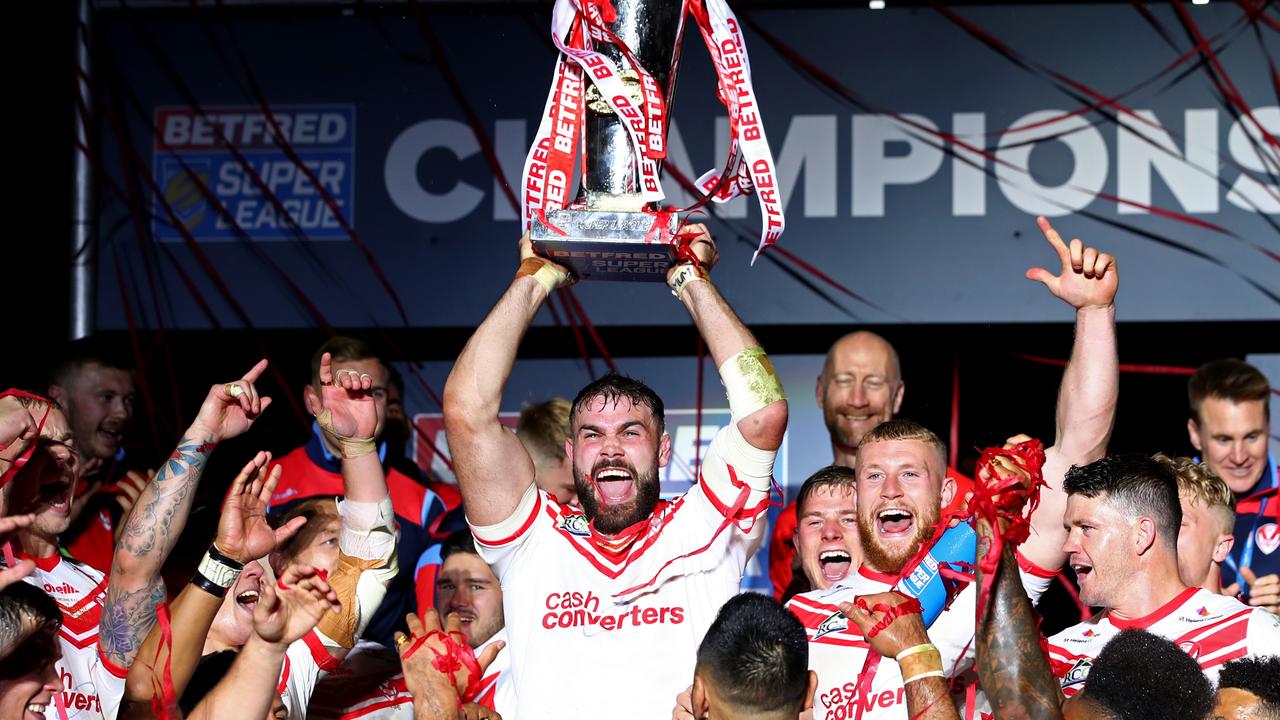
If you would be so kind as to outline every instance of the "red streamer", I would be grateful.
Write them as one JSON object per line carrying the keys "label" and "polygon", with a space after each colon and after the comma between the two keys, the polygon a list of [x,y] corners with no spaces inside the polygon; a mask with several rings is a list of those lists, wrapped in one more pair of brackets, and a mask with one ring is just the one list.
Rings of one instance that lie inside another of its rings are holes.
{"label": "red streamer", "polygon": [[156,664],[160,663],[161,652],[165,653],[162,676],[159,681],[152,675],[153,690],[152,707],[153,717],[165,720],[181,718],[171,670],[172,648],[172,632],[168,604],[162,601],[156,605],[157,619],[162,634],[150,667],[154,674]]}

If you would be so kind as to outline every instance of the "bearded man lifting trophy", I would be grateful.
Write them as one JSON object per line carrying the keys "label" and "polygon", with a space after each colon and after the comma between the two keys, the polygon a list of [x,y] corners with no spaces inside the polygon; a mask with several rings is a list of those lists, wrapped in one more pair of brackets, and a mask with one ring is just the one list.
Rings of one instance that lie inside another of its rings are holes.
{"label": "bearded man lifting trophy", "polygon": [[[657,177],[683,14],[691,12],[713,52],[737,142],[724,172],[704,177],[707,196],[732,197],[747,176],[764,207],[764,243],[782,231],[782,216],[736,21],[720,1],[561,0],[554,6],[554,35],[563,53],[542,126],[528,161],[522,193],[529,233],[521,238],[519,267],[509,285],[467,342],[448,376],[442,403],[447,441],[476,548],[501,582],[516,717],[522,720],[648,720],[669,715],[672,701],[693,679],[699,645],[727,601],[739,593],[743,572],[764,539],[775,460],[787,427],[788,405],[776,371],[760,344],[720,294],[708,273],[718,257],[713,239],[701,225],[678,226],[674,211],[656,206],[662,196]],[[572,505],[537,487],[535,464],[521,443],[501,422],[504,395],[523,337],[554,291],[576,280],[581,279],[664,279],[695,325],[723,383],[731,417],[703,451],[696,483],[676,499],[660,499],[662,470],[675,459],[661,396],[641,381],[615,373],[606,374],[575,393],[565,445],[578,502]],[[570,205],[567,195],[579,142],[584,146],[582,194]],[[630,85],[619,63],[635,74]]]}
{"label": "bearded man lifting trophy", "polygon": [[[762,232],[757,254],[779,237],[785,225],[773,159],[765,136],[740,25],[724,0],[557,0],[553,9],[552,36],[561,53],[539,129],[526,161],[522,186],[523,221],[537,253],[569,269],[578,280],[665,280],[672,265],[694,259],[680,230],[679,210],[659,205],[664,198],[660,178],[686,16],[694,20],[711,55],[718,79],[718,96],[729,112],[732,139],[725,169],[708,172],[695,182],[704,195],[692,208],[709,201],[724,203],[745,192],[755,191],[762,214]],[[568,195],[580,147],[582,151],[579,194],[571,200]]]}

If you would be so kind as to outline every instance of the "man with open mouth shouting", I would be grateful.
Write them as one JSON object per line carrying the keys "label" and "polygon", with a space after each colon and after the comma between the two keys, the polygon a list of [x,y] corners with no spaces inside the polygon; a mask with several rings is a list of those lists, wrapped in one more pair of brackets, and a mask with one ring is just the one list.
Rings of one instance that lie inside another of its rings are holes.
{"label": "man with open mouth shouting", "polygon": [[[806,626],[810,642],[810,667],[819,677],[814,703],[815,719],[861,717],[867,720],[908,717],[908,696],[920,688],[906,687],[900,670],[893,662],[868,663],[869,644],[857,625],[839,607],[862,596],[884,592],[893,587],[939,523],[944,521],[942,510],[956,497],[956,482],[946,473],[946,446],[934,433],[912,421],[894,418],[862,435],[855,461],[856,519],[863,559],[859,567],[829,589],[799,594],[788,604]],[[1066,502],[1062,479],[1071,465],[1088,463],[1102,456],[1111,432],[1118,390],[1118,377],[1113,300],[1117,286],[1113,258],[1075,240],[1065,244],[1044,217],[1039,219],[1040,228],[1062,262],[1059,276],[1039,268],[1027,271],[1027,277],[1045,284],[1054,295],[1076,308],[1076,338],[1062,383],[1056,417],[1057,437],[1046,453],[1040,502],[1030,518],[1031,536],[1017,551],[1027,594],[1036,601],[1066,559],[1061,546],[1067,535],[1062,523]],[[953,601],[929,629],[932,646],[921,646],[940,656],[942,672],[953,678],[973,666],[976,588],[969,584],[952,592]],[[947,717],[955,711],[946,703],[933,703],[923,718]]]}
{"label": "man with open mouth shouting", "polygon": [[[572,281],[566,269],[534,254],[527,238],[521,240],[522,263],[514,281],[468,343],[449,376],[444,399],[446,432],[467,514],[481,555],[492,564],[502,584],[518,718],[653,718],[668,714],[670,701],[693,675],[697,647],[722,604],[737,593],[745,564],[760,544],[774,459],[787,425],[787,403],[770,361],[709,280],[708,271],[718,258],[714,242],[703,226],[691,224],[682,233],[696,262],[680,262],[668,272],[668,286],[689,312],[708,347],[726,387],[732,418],[706,449],[698,482],[688,493],[670,502],[659,501],[659,471],[672,457],[671,438],[664,432],[663,401],[644,383],[612,373],[579,392],[572,406],[566,452],[571,459],[580,508],[564,504],[534,486],[534,465],[517,438],[498,421],[503,389],[512,368],[520,339],[551,291]],[[573,687],[566,689],[567,669],[572,667]]]}

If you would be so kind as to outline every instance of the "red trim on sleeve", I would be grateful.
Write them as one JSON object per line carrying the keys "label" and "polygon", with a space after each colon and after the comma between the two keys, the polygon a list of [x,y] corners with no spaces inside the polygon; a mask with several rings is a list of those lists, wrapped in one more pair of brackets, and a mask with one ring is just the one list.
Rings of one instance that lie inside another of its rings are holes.
{"label": "red trim on sleeve", "polygon": [[1020,550],[1016,550],[1015,555],[1019,568],[1025,572],[1033,576],[1045,579],[1051,579],[1057,576],[1058,572],[1041,567],[1025,557]]}
{"label": "red trim on sleeve", "polygon": [[302,639],[310,651],[313,660],[322,671],[331,672],[339,666],[341,662],[339,659],[333,657],[313,630],[307,633]]}
{"label": "red trim on sleeve", "polygon": [[276,693],[279,695],[283,694],[288,686],[291,670],[291,662],[289,657],[286,652],[283,663],[281,675],[277,687]]}
{"label": "red trim on sleeve", "polygon": [[1108,618],[1113,626],[1120,630],[1131,629],[1145,629],[1160,620],[1172,613],[1198,591],[1198,588],[1186,588],[1176,596],[1154,611],[1145,616],[1130,620],[1118,618],[1112,613],[1108,612]]}
{"label": "red trim on sleeve", "polygon": [[535,490],[536,496],[536,500],[532,510],[529,515],[518,529],[512,534],[504,538],[498,539],[489,539],[482,536],[476,531],[479,529],[472,525],[472,534],[476,541],[488,547],[499,547],[509,544],[525,534],[532,525],[537,516],[542,504],[541,492]]}
{"label": "red trim on sleeve", "polygon": [[100,645],[98,648],[98,657],[103,668],[109,673],[115,677],[122,679],[127,678],[128,672],[128,668],[123,668],[115,664],[104,655]]}

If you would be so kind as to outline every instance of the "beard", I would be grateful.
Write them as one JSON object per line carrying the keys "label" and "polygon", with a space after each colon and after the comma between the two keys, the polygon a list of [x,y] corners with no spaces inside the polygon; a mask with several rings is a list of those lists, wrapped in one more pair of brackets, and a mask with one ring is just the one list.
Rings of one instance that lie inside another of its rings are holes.
{"label": "beard", "polygon": [[[573,469],[574,483],[580,504],[586,516],[593,524],[596,530],[604,534],[613,535],[645,519],[652,514],[660,495],[660,484],[658,478],[658,465],[655,457],[653,465],[647,472],[642,473],[625,461],[602,461],[597,463],[589,476],[580,470],[575,462]],[[604,502],[593,479],[599,471],[611,467],[625,468],[633,477],[634,493],[630,500],[616,504]]]}
{"label": "beard", "polygon": [[934,506],[923,512],[917,509],[913,512],[914,534],[909,542],[901,546],[896,544],[892,547],[881,544],[876,532],[875,514],[865,515],[860,512],[858,516],[858,524],[865,564],[880,572],[894,574],[900,573],[907,562],[917,554],[923,544],[932,538],[940,518],[940,507]]}

